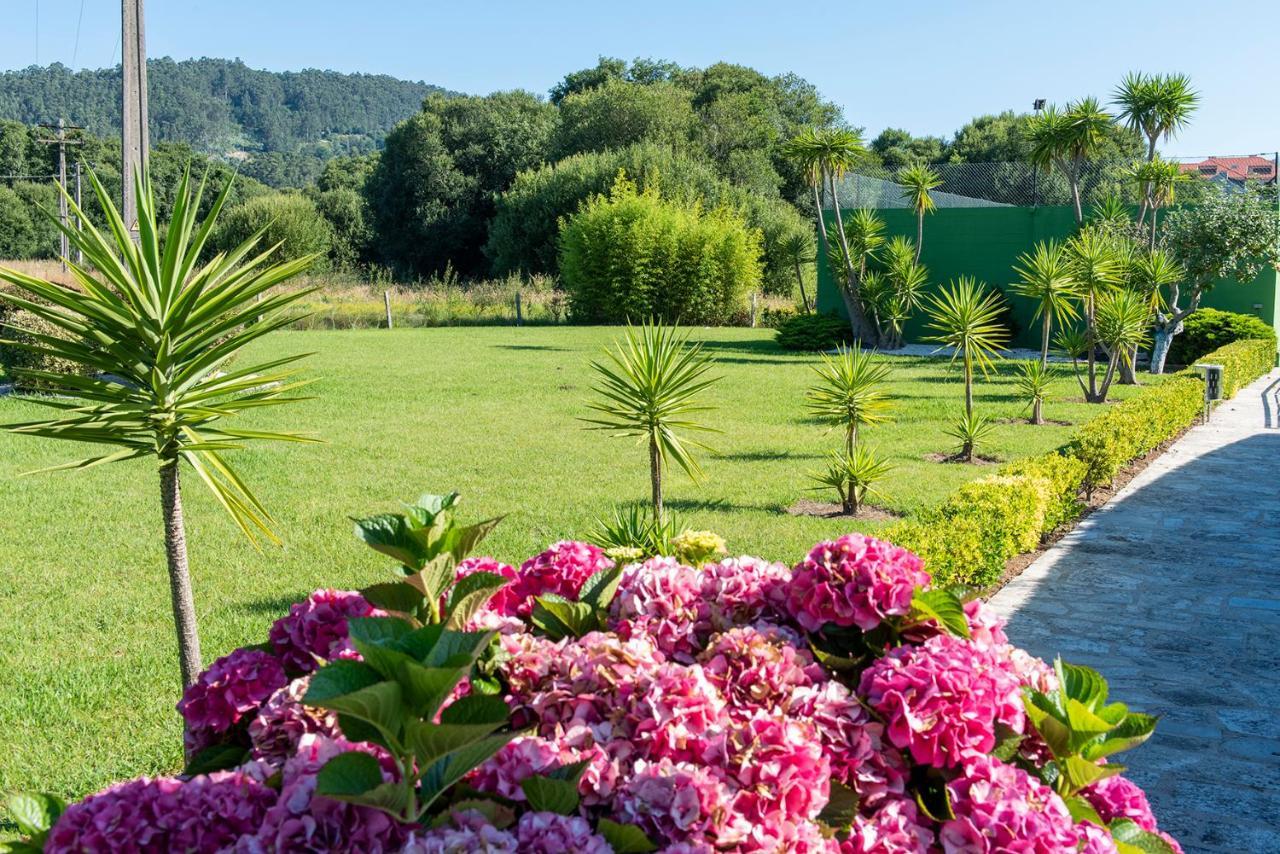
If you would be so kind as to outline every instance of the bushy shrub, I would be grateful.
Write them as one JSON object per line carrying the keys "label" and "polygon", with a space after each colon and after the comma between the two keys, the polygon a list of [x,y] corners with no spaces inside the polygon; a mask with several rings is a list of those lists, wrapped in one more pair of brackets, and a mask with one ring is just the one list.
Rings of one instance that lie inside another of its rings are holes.
{"label": "bushy shrub", "polygon": [[[189,689],[179,709],[207,744],[205,766],[182,778],[144,779],[112,787],[64,810],[54,798],[31,799],[14,812],[34,845],[53,851],[111,850],[145,838],[166,849],[285,850],[322,843],[326,851],[601,853],[632,851],[834,854],[838,852],[956,850],[1116,851],[1114,837],[1141,851],[1173,851],[1139,788],[1101,760],[1147,741],[1158,722],[1110,698],[1100,673],[1058,661],[1052,666],[1010,645],[1001,620],[984,605],[936,586],[917,555],[887,542],[853,533],[818,545],[792,567],[751,557],[723,559],[698,567],[665,557],[617,568],[593,545],[562,541],[517,567],[473,557],[444,575],[430,562],[411,578],[354,592],[318,591],[275,623],[270,643],[221,658]],[[448,627],[379,615],[379,602],[424,615],[423,584],[451,586]],[[388,554],[422,557],[385,517],[374,517],[369,542]]]}
{"label": "bushy shrub", "polygon": [[705,208],[730,207],[762,233],[764,270],[761,286],[765,294],[792,295],[796,282],[792,257],[784,248],[795,234],[810,234],[813,230],[807,219],[781,197],[748,191],[721,178],[709,164],[649,142],[619,149],[573,155],[555,163],[519,173],[511,187],[498,197],[484,250],[498,276],[519,272],[555,274],[559,268],[557,241],[559,219],[573,215],[590,197],[609,192],[620,170],[642,188],[656,188],[665,199],[689,202],[701,201]]}
{"label": "bushy shrub", "polygon": [[1046,533],[1075,517],[1080,509],[1079,495],[1083,485],[1086,472],[1086,464],[1074,457],[1057,452],[1027,458],[1002,466],[1000,473],[1007,476],[1022,476],[1044,478],[1050,485],[1048,502],[1042,526],[1042,533]]}
{"label": "bushy shrub", "polygon": [[1192,365],[1213,350],[1239,340],[1260,340],[1276,342],[1276,331],[1263,320],[1252,315],[1200,308],[1184,320],[1182,332],[1174,337],[1168,358],[1171,363],[1178,365]]}
{"label": "bushy shrub", "polygon": [[310,199],[298,193],[275,193],[255,197],[226,211],[220,216],[212,247],[217,251],[230,251],[262,228],[267,228],[258,246],[264,250],[278,243],[282,244],[276,254],[276,261],[291,260],[313,253],[319,256],[310,270],[319,271],[327,268],[333,236],[330,226]]}
{"label": "bushy shrub", "polygon": [[70,337],[63,330],[27,311],[0,305],[0,366],[7,378],[20,390],[37,391],[46,387],[41,381],[22,376],[22,370],[39,371],[70,375],[82,372],[78,363],[30,351],[19,345],[39,343],[32,333],[66,339]]}
{"label": "bushy shrub", "polygon": [[743,308],[748,293],[760,287],[760,234],[729,209],[704,210],[699,203],[665,200],[654,189],[638,190],[635,184],[620,176],[609,196],[596,196],[572,217],[563,222],[560,239],[562,284],[569,295],[573,318],[583,322],[639,322],[650,318],[687,324],[727,325]]}
{"label": "bushy shrub", "polygon": [[832,350],[843,344],[852,342],[852,332],[848,321],[834,314],[806,314],[793,317],[777,326],[776,341],[783,349],[806,351],[825,351]]}
{"label": "bushy shrub", "polygon": [[6,186],[0,186],[0,258],[31,258],[49,255],[56,248],[56,244],[42,246],[40,242],[41,234],[33,217],[40,216],[38,212],[30,209],[25,199],[12,189]]}
{"label": "bushy shrub", "polygon": [[1233,397],[1239,389],[1267,373],[1275,366],[1277,351],[1275,336],[1267,339],[1247,339],[1228,344],[1206,354],[1204,358],[1205,362],[1223,365],[1223,395],[1228,398]]}

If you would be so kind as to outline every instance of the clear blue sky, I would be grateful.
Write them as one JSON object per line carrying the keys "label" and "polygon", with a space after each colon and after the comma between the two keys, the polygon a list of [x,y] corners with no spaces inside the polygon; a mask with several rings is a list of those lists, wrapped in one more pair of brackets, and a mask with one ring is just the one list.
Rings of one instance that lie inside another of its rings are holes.
{"label": "clear blue sky", "polygon": [[[771,74],[792,71],[812,81],[872,136],[886,126],[946,136],[974,115],[1028,107],[1035,97],[1061,102],[1085,94],[1107,95],[1126,70],[1181,71],[1191,75],[1205,102],[1192,126],[1165,149],[1174,156],[1269,151],[1280,147],[1280,50],[1276,50],[1277,12],[1264,2],[1146,2],[941,2],[937,0],[825,3],[745,0],[644,0],[630,3],[491,0],[487,2],[427,2],[407,0],[149,0],[147,22],[150,55],[239,57],[251,66],[280,70],[314,67],[392,74],[475,94],[520,87],[543,93],[567,71],[594,64],[598,55],[660,57],[696,67],[723,60],[749,65]],[[113,0],[6,0],[1,4],[0,65],[15,67],[58,61],[77,67],[103,67],[119,61],[119,2]],[[38,57],[35,35],[39,7]]]}

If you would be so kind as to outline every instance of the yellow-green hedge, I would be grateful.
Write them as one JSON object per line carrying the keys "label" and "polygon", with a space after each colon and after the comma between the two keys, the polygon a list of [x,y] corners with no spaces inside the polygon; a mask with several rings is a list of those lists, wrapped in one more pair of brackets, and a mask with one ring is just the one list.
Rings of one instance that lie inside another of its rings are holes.
{"label": "yellow-green hedge", "polygon": [[[1203,383],[1194,372],[1185,372],[1149,387],[1082,426],[1068,445],[1060,451],[1020,460],[1002,467],[1000,473],[965,484],[938,507],[883,529],[878,535],[918,554],[937,583],[986,587],[999,580],[1009,559],[1037,548],[1043,536],[1079,514],[1081,490],[1110,482],[1121,467],[1170,439],[1192,423],[1203,407]],[[1228,397],[1275,366],[1276,342],[1247,340],[1234,342],[1206,355],[1202,361],[1224,365],[1224,392]]]}

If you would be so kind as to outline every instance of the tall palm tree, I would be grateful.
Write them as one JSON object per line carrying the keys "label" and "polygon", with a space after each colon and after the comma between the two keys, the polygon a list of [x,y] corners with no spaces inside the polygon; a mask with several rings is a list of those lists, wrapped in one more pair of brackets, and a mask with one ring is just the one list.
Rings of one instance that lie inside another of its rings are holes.
{"label": "tall palm tree", "polygon": [[254,440],[317,441],[304,435],[222,426],[226,418],[300,399],[290,394],[302,385],[286,367],[304,356],[296,355],[230,368],[227,363],[251,343],[295,320],[282,311],[312,290],[270,294],[272,288],[308,268],[315,256],[273,264],[276,246],[259,251],[260,231],[232,251],[201,260],[232,184],[224,185],[203,223],[196,222],[205,186],[202,180],[193,195],[189,173],[182,176],[167,227],[159,223],[151,179],[145,173],[136,177],[139,240],[136,244],[109,194],[91,170],[88,177],[108,229],[104,235],[70,197],[66,202],[83,231],[56,224],[86,263],[66,262],[79,287],[72,288],[0,268],[0,278],[17,288],[0,294],[0,300],[24,309],[66,333],[64,338],[32,333],[34,352],[80,365],[83,374],[66,375],[37,370],[22,372],[62,396],[34,398],[32,402],[55,409],[57,417],[7,426],[18,433],[116,447],[114,451],[54,468],[77,469],[138,458],[157,460],[170,589],[184,687],[193,683],[201,670],[200,646],[189,568],[181,485],[183,464],[202,481],[247,537],[276,539],[268,512],[222,455]]}
{"label": "tall palm tree", "polygon": [[[851,250],[849,237],[846,233],[838,186],[842,178],[866,153],[860,134],[852,130],[837,128],[807,128],[794,137],[783,147],[784,156],[799,164],[804,171],[813,191],[818,224],[819,246],[822,257],[829,259],[840,258],[839,266],[832,266],[832,275],[839,285],[854,338],[861,341],[874,342],[875,332],[864,315],[859,296],[861,278],[865,273],[865,263],[861,267]],[[825,213],[826,201],[831,205],[835,222],[835,241],[829,235]]]}
{"label": "tall palm tree", "polygon": [[591,429],[614,431],[614,436],[634,436],[647,445],[650,469],[652,507],[655,522],[661,524],[665,519],[663,492],[663,469],[673,461],[695,480],[701,480],[702,470],[691,454],[691,448],[707,449],[706,444],[681,436],[683,432],[719,432],[713,428],[697,421],[695,415],[713,408],[698,403],[697,396],[721,377],[705,377],[713,363],[702,351],[701,344],[689,344],[687,335],[660,323],[651,322],[636,329],[628,325],[623,342],[616,342],[614,350],[606,351],[609,363],[593,362],[591,366],[601,382],[593,388],[604,400],[587,406],[599,413],[599,417],[580,419],[592,425]]}
{"label": "tall palm tree", "polygon": [[1062,111],[1052,104],[1044,111],[1028,119],[1025,132],[1031,146],[1031,160],[1047,170],[1057,168],[1066,178],[1070,187],[1077,226],[1084,223],[1080,186],[1084,165],[1096,156],[1111,130],[1113,117],[1103,109],[1096,98],[1088,97],[1070,104]]}
{"label": "tall palm tree", "polygon": [[[1149,75],[1138,72],[1130,72],[1113,93],[1112,103],[1120,109],[1118,117],[1128,127],[1143,134],[1148,143],[1147,162],[1156,160],[1156,145],[1162,139],[1169,140],[1188,124],[1199,103],[1199,94],[1192,87],[1190,78],[1185,74]],[[1143,203],[1138,220],[1140,225],[1145,219],[1147,210],[1151,209],[1152,202],[1149,191],[1143,193]]]}
{"label": "tall palm tree", "polygon": [[917,234],[915,246],[915,259],[918,263],[923,244],[923,226],[925,214],[933,212],[937,208],[930,192],[943,184],[941,176],[926,164],[918,163],[904,168],[898,172],[897,181],[907,190],[907,198],[917,217]]}
{"label": "tall palm tree", "polygon": [[929,328],[937,332],[926,340],[953,347],[952,361],[961,360],[965,387],[965,414],[971,418],[973,413],[973,379],[975,366],[988,376],[995,360],[1000,357],[999,352],[1008,342],[1008,331],[1000,321],[1004,305],[1000,294],[971,276],[962,276],[928,299]]}
{"label": "tall palm tree", "polygon": [[1100,228],[1087,227],[1067,241],[1066,245],[1076,285],[1082,304],[1082,313],[1085,325],[1083,334],[1088,346],[1081,347],[1080,356],[1086,362],[1088,383],[1085,398],[1096,393],[1096,322],[1098,301],[1119,287],[1127,274],[1127,263],[1121,250],[1129,242],[1116,240]]}
{"label": "tall palm tree", "polygon": [[1042,367],[1047,366],[1052,327],[1055,322],[1060,324],[1065,320],[1074,320],[1078,315],[1075,305],[1079,295],[1070,258],[1063,244],[1053,240],[1036,244],[1031,252],[1021,254],[1014,269],[1020,280],[1012,284],[1012,290],[1021,296],[1034,300],[1036,305],[1034,317],[1042,320],[1042,343],[1040,363]]}

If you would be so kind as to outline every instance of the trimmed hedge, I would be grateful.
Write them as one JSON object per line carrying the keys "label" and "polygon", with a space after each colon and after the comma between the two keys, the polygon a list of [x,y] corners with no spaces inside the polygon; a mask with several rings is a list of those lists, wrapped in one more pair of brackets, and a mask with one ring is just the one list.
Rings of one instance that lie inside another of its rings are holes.
{"label": "trimmed hedge", "polygon": [[[1037,548],[1043,536],[1079,515],[1081,492],[1110,482],[1124,465],[1152,450],[1190,425],[1203,409],[1203,384],[1195,372],[1183,372],[1148,388],[1083,425],[1068,445],[1058,451],[1007,464],[995,475],[964,484],[941,505],[879,531],[876,535],[917,553],[938,585],[958,584],[985,588],[1000,580],[1009,559]],[[1204,361],[1224,365],[1224,393],[1227,397],[1273,368],[1276,356],[1276,341],[1241,340],[1206,355]]]}
{"label": "trimmed hedge", "polygon": [[1182,332],[1175,336],[1168,357],[1169,361],[1176,365],[1190,365],[1200,360],[1210,352],[1237,341],[1254,339],[1275,342],[1277,332],[1267,323],[1254,315],[1222,311],[1210,308],[1200,308],[1184,320]]}
{"label": "trimmed hedge", "polygon": [[838,346],[852,341],[852,332],[848,321],[838,315],[817,313],[798,315],[787,320],[777,327],[776,338],[778,345],[785,349],[807,351],[825,351],[834,349]]}

